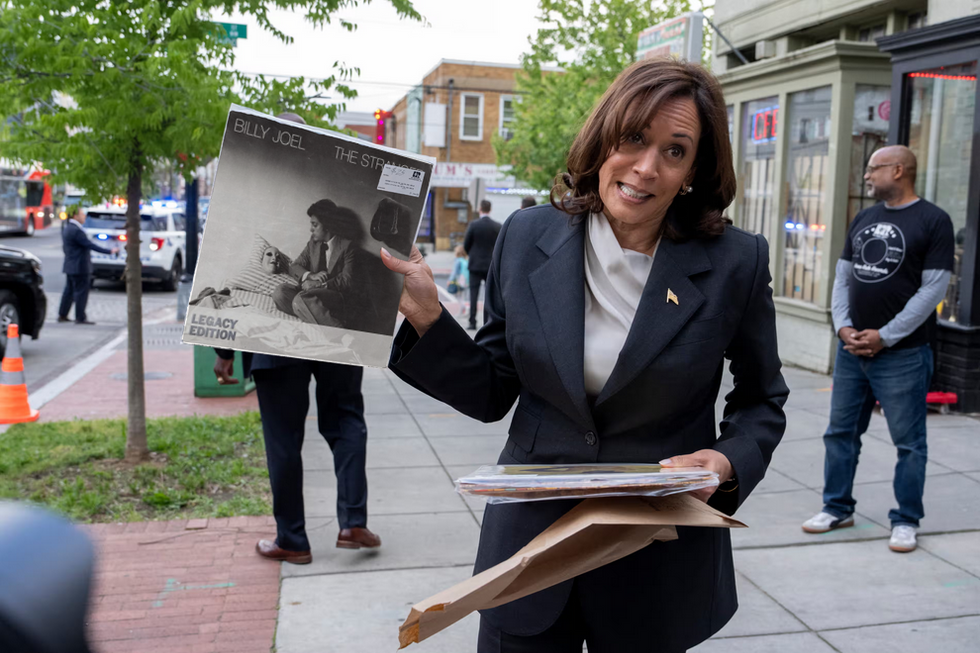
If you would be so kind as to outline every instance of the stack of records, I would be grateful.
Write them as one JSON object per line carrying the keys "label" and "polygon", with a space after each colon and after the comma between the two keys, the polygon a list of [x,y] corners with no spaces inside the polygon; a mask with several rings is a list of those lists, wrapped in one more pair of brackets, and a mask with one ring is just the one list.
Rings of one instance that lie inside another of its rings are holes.
{"label": "stack of records", "polygon": [[474,472],[456,481],[456,489],[460,494],[484,498],[493,503],[619,496],[663,496],[717,486],[719,482],[717,474],[699,467],[683,468],[669,468],[656,464],[573,464],[569,465],[502,465],[482,466]]}

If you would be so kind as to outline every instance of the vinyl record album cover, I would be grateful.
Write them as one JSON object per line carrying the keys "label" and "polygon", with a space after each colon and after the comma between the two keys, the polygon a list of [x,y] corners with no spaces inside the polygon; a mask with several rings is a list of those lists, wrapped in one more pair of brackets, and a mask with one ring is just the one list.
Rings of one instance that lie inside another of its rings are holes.
{"label": "vinyl record album cover", "polygon": [[433,158],[383,147],[363,140],[291,122],[233,105],[228,116],[201,250],[182,337],[184,343],[331,362],[380,367],[387,366],[403,278],[385,268],[379,252],[383,246],[395,257],[407,260],[419,228],[435,162]]}

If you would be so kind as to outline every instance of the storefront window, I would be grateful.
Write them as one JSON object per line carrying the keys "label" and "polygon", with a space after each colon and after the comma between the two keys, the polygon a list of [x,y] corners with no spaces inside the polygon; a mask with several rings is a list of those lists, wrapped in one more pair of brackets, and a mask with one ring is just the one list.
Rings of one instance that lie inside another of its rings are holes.
{"label": "storefront window", "polygon": [[732,142],[733,137],[734,125],[734,106],[729,104],[726,108],[727,112],[728,124],[728,129],[730,142]]}
{"label": "storefront window", "polygon": [[859,85],[855,89],[855,96],[853,120],[849,179],[847,225],[849,226],[857,214],[862,210],[873,205],[877,201],[867,196],[864,178],[865,170],[872,154],[886,144],[888,134],[891,104],[890,100],[891,86]]}
{"label": "storefront window", "polygon": [[784,247],[781,292],[782,296],[814,302],[823,281],[821,243],[826,232],[826,190],[830,173],[829,152],[831,102],[832,92],[830,86],[789,94],[788,136],[789,142],[785,168],[785,178],[787,186],[787,206],[783,218]]}
{"label": "storefront window", "polygon": [[907,82],[911,92],[911,105],[909,119],[909,146],[917,156],[917,170],[916,193],[945,210],[952,218],[955,240],[955,259],[953,275],[945,298],[940,307],[940,317],[950,321],[959,321],[961,317],[959,309],[959,280],[966,226],[976,89],[976,61],[971,63],[925,70],[909,74]]}
{"label": "storefront window", "polygon": [[778,97],[772,97],[748,102],[743,105],[741,163],[739,226],[749,231],[767,235],[773,209],[773,203],[775,168],[774,164],[779,117]]}

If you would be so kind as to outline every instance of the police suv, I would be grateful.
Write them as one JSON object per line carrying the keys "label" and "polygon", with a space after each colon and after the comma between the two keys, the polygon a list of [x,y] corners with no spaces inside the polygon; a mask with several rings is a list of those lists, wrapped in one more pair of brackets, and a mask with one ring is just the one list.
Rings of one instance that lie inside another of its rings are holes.
{"label": "police suv", "polygon": [[[142,264],[142,275],[144,279],[161,281],[165,290],[176,290],[183,271],[183,265],[186,258],[186,236],[185,217],[183,211],[176,202],[156,203],[149,205],[142,205],[140,211],[140,260]],[[109,205],[94,206],[87,210],[84,231],[95,242],[107,248],[119,248],[116,254],[92,253],[93,279],[122,280],[126,261],[126,205]]]}

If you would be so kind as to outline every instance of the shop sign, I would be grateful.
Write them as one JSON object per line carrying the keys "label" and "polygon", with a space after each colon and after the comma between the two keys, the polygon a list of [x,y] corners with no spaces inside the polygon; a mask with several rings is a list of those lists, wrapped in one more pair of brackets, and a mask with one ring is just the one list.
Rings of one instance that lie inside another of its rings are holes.
{"label": "shop sign", "polygon": [[669,56],[696,62],[700,62],[702,49],[704,17],[700,12],[690,12],[643,30],[638,37],[637,60],[656,57]]}
{"label": "shop sign", "polygon": [[467,188],[477,179],[496,182],[504,181],[507,177],[507,172],[494,164],[445,162],[438,162],[435,167],[432,180],[432,187],[446,187]]}
{"label": "shop sign", "polygon": [[771,106],[760,110],[752,115],[752,139],[754,143],[765,143],[775,141],[777,134],[777,130],[779,109],[778,106]]}

